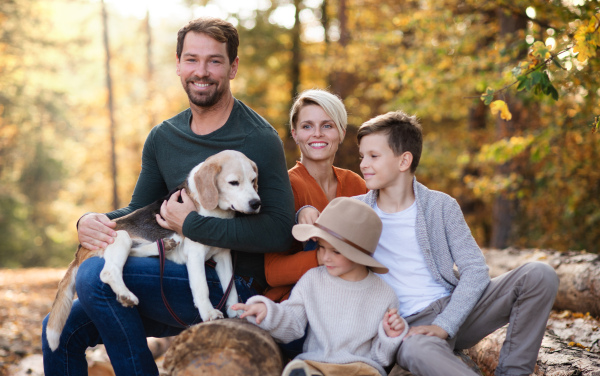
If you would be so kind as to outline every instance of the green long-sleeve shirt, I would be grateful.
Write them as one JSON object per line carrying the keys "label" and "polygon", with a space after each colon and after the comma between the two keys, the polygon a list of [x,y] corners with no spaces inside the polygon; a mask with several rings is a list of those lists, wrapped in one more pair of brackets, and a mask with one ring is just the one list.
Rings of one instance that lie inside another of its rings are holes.
{"label": "green long-sleeve shirt", "polygon": [[240,151],[256,163],[258,168],[258,192],[262,202],[260,214],[252,215],[239,215],[232,219],[225,219],[205,217],[193,212],[188,215],[183,224],[183,234],[190,239],[204,244],[237,250],[236,274],[254,277],[265,287],[263,253],[285,251],[291,244],[291,230],[294,220],[294,202],[285,162],[282,143],[277,133],[268,122],[236,98],[230,117],[222,127],[207,135],[198,135],[192,132],[190,124],[192,114],[190,108],[154,127],[145,141],[142,157],[142,168],[129,206],[106,214],[113,220],[162,198],[183,181],[193,167],[210,156],[227,149]]}

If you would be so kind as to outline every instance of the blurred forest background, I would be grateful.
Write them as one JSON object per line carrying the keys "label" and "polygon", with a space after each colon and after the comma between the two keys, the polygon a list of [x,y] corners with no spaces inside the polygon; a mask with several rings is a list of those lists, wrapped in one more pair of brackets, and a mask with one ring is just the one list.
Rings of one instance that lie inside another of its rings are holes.
{"label": "blurred forest background", "polygon": [[[299,156],[288,130],[288,111],[294,95],[305,88],[328,88],[343,98],[349,112],[350,129],[335,165],[359,171],[355,131],[362,122],[382,112],[398,109],[418,115],[424,125],[425,149],[416,177],[431,188],[446,192],[457,198],[478,243],[483,247],[517,247],[585,250],[598,253],[600,241],[600,134],[596,133],[600,111],[599,3],[591,0],[221,0],[143,1],[125,0],[1,0],[0,9],[0,267],[66,266],[76,248],[75,222],[86,211],[106,212],[127,204],[139,173],[142,145],[151,127],[189,107],[175,70],[176,31],[189,20],[206,14],[228,19],[237,26],[241,37],[239,74],[232,83],[234,95],[266,118],[279,132],[285,144],[289,168]],[[505,109],[494,115],[483,93],[489,93],[509,106],[511,121]]]}

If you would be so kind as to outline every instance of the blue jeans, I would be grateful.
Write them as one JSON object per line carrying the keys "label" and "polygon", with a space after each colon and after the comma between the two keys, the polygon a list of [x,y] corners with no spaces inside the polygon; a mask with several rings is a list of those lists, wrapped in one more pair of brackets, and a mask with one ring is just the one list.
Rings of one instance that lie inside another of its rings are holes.
{"label": "blue jeans", "polygon": [[[176,335],[185,329],[171,315],[163,303],[160,290],[160,271],[158,258],[145,258],[129,257],[124,267],[123,276],[125,284],[139,299],[139,305],[132,308],[123,307],[117,300],[110,286],[102,282],[99,276],[104,264],[104,258],[93,257],[83,262],[77,272],[76,285],[78,299],[74,301],[71,312],[61,335],[59,346],[54,352],[50,350],[46,338],[47,315],[43,322],[42,346],[45,376],[64,375],[76,376],[87,375],[86,348],[104,343],[116,375],[158,375],[158,368],[147,345],[146,337],[164,337]],[[165,295],[171,307],[182,320],[191,325],[201,322],[198,310],[193,303],[186,266],[167,261],[164,269],[163,284]],[[205,267],[211,302],[215,307],[220,302],[223,292],[216,272],[213,268]],[[241,302],[258,293],[242,277],[236,276],[235,281],[237,291]]]}

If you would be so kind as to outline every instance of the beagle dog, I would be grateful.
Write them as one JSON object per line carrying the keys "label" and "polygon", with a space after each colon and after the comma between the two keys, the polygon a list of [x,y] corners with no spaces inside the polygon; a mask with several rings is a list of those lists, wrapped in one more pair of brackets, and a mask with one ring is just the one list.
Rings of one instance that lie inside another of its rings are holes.
{"label": "beagle dog", "polygon": [[[203,321],[208,321],[223,318],[222,312],[214,308],[209,299],[209,291],[206,279],[204,262],[211,258],[216,262],[215,268],[224,292],[228,286],[233,274],[232,260],[230,250],[201,244],[184,237],[173,231],[162,228],[155,220],[162,203],[178,190],[184,189],[195,204],[199,215],[223,218],[233,218],[236,212],[251,214],[256,213],[260,210],[261,202],[257,192],[257,168],[255,163],[239,151],[225,150],[208,158],[192,169],[186,180],[166,197],[115,220],[117,236],[114,242],[102,250],[93,251],[79,245],[75,258],[70,264],[65,275],[59,284],[58,291],[51,309],[47,329],[47,337],[50,348],[54,351],[58,347],[61,334],[71,309],[75,291],[75,279],[79,265],[88,258],[96,256],[105,258],[105,264],[99,278],[111,286],[121,304],[127,307],[137,305],[139,300],[125,285],[123,281],[122,270],[128,256],[146,257],[159,255],[157,241],[164,238],[166,258],[180,264],[186,264],[193,299]],[[229,317],[236,317],[240,315],[230,307],[238,301],[238,294],[233,283],[225,306]]]}

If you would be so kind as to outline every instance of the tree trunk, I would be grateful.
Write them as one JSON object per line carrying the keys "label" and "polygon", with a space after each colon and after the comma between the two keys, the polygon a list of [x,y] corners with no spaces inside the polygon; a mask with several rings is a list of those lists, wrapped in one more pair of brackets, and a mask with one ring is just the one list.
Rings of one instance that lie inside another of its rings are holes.
{"label": "tree trunk", "polygon": [[520,250],[510,248],[505,250],[487,249],[483,250],[492,277],[499,275],[527,262],[540,261],[551,265],[556,271],[560,281],[559,289],[553,308],[559,310],[567,310],[584,313],[589,313],[596,318],[600,316],[600,255],[573,251],[563,253],[551,250],[526,249]]}
{"label": "tree trunk", "polygon": [[299,92],[300,86],[300,79],[301,49],[301,25],[299,15],[301,8],[302,0],[294,0],[295,12],[295,19],[294,26],[292,29],[292,53],[290,77],[291,87],[291,94],[290,96],[291,100],[290,107]]}
{"label": "tree trunk", "polygon": [[110,137],[111,159],[112,187],[113,198],[112,202],[113,210],[119,209],[119,202],[117,186],[117,173],[116,150],[115,129],[116,127],[114,118],[113,95],[111,73],[111,57],[109,44],[108,29],[106,6],[104,0],[102,0],[101,3],[104,47],[105,51],[105,65],[106,83],[108,99],[107,103],[110,122]]}
{"label": "tree trunk", "polygon": [[[491,237],[489,246],[495,248],[503,248],[508,245],[512,234],[513,224],[518,206],[518,200],[508,191],[497,196],[493,204],[492,211],[492,226]],[[518,113],[523,107],[518,99],[512,98],[507,95],[504,99],[509,105],[514,118],[510,121],[506,121],[498,117],[496,120],[497,134],[497,140],[516,135],[516,131],[526,127],[521,121],[526,120]],[[525,29],[527,25],[527,19],[522,16],[507,14],[502,10],[498,10],[498,17],[500,24],[500,38],[510,44],[510,39],[518,35],[518,32]],[[508,177],[513,171],[518,173],[515,161],[509,161],[497,167],[497,175]],[[527,53],[526,49],[520,49],[518,57],[525,55]]]}
{"label": "tree trunk", "polygon": [[165,356],[163,367],[171,376],[179,376],[204,375],[210,376],[229,375],[264,376],[279,376],[283,368],[283,359],[280,349],[268,333],[243,319],[225,319],[199,324],[187,329],[175,338]]}
{"label": "tree trunk", "polygon": [[[332,71],[329,75],[329,84],[333,93],[339,95],[343,100],[350,95],[357,82],[356,78],[352,73],[343,71]],[[341,47],[343,51],[350,42],[350,33],[348,25],[347,8],[346,0],[340,0],[338,4],[337,18],[339,25],[339,38],[338,42]]]}
{"label": "tree trunk", "polygon": [[154,69],[152,57],[152,46],[153,48],[152,31],[150,21],[150,12],[148,7],[147,9],[145,21],[146,45],[146,64],[147,70],[146,74],[147,92],[147,96],[146,103],[147,101],[148,125],[148,129],[151,129],[156,123],[156,112],[155,107],[153,104],[155,91],[154,78]]}

